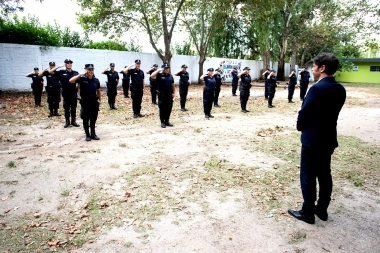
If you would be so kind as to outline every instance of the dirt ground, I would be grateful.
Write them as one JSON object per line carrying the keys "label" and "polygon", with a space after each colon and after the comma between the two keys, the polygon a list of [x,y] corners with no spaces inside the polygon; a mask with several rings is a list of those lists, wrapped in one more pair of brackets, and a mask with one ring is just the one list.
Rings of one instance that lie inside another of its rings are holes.
{"label": "dirt ground", "polygon": [[[349,180],[337,176],[327,223],[316,218],[316,225],[310,225],[291,218],[286,209],[300,207],[302,200],[298,179],[297,158],[288,161],[273,153],[260,148],[261,144],[275,137],[293,140],[294,158],[299,156],[299,134],[295,129],[297,112],[302,103],[298,100],[299,89],[295,93],[295,104],[287,104],[287,90],[278,89],[274,102],[275,108],[268,109],[262,96],[263,88],[253,87],[247,108],[252,112],[243,115],[239,108],[239,97],[232,97],[229,86],[223,88],[220,99],[221,108],[213,108],[214,119],[206,120],[202,112],[200,87],[191,87],[189,94],[189,112],[180,112],[178,94],[175,101],[171,121],[175,127],[160,129],[157,108],[149,103],[149,91],[145,92],[142,113],[146,114],[146,118],[132,119],[131,100],[122,98],[120,91],[117,100],[118,111],[108,111],[105,96],[96,129],[99,141],[85,142],[83,128],[63,128],[64,117],[47,118],[47,108],[33,108],[16,111],[21,102],[4,101],[0,96],[0,103],[7,104],[6,112],[0,110],[0,198],[0,229],[9,236],[0,236],[0,252],[42,252],[47,251],[94,252],[380,252],[380,219],[379,164],[375,162],[371,179],[363,172],[363,185],[357,187]],[[347,87],[347,102],[341,112],[338,124],[339,136],[355,137],[380,154],[380,94],[353,87]],[[274,206],[265,197],[272,189],[250,182],[234,185],[217,181],[210,183],[207,166],[218,160],[218,166],[229,166],[228,171],[240,169],[254,170],[255,177],[262,180],[266,173],[289,169],[289,180]],[[87,237],[82,225],[88,220],[98,224],[92,237]],[[105,201],[98,210],[84,209],[99,195]],[[59,230],[60,224],[68,226],[81,223],[78,234]],[[43,241],[29,239],[37,228],[41,228]],[[19,99],[32,104],[31,95]],[[355,161],[350,161],[346,169],[357,166]],[[90,215],[78,217],[83,211]],[[38,225],[30,226],[34,219]],[[76,244],[68,242],[76,239]],[[154,218],[149,215],[158,213]]]}

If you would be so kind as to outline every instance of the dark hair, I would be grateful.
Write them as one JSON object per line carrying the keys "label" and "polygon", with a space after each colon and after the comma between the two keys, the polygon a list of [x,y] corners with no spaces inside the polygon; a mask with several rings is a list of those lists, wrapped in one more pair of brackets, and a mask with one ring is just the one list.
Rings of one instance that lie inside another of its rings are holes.
{"label": "dark hair", "polygon": [[314,64],[319,68],[323,65],[325,65],[325,73],[329,75],[333,75],[337,70],[339,65],[339,61],[337,57],[334,54],[330,53],[322,53],[318,55],[313,59]]}

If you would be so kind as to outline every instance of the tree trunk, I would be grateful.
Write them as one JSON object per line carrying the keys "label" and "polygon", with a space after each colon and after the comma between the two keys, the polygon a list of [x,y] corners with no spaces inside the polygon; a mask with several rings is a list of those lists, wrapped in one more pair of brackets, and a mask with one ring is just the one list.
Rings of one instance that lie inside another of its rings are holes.
{"label": "tree trunk", "polygon": [[305,59],[307,51],[306,47],[302,54],[300,62],[300,67],[303,68],[305,64]]}
{"label": "tree trunk", "polygon": [[204,63],[206,60],[206,59],[205,55],[202,54],[199,59],[198,63],[199,63],[198,80],[197,80],[199,85],[200,84],[201,84],[200,78],[203,74],[203,69]]}
{"label": "tree trunk", "polygon": [[263,55],[263,71],[269,68],[270,68],[271,59],[270,58],[270,54],[269,50],[266,50]]}
{"label": "tree trunk", "polygon": [[291,70],[294,69],[295,69],[295,65],[297,64],[297,44],[295,41],[292,46],[292,55],[290,65],[291,63]]}

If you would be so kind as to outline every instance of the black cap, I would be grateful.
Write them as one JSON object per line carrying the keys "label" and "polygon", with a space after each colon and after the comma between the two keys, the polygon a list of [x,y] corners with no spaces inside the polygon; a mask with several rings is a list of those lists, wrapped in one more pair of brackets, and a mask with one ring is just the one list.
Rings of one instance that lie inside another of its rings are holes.
{"label": "black cap", "polygon": [[215,69],[215,71],[220,72],[222,71],[219,69]]}
{"label": "black cap", "polygon": [[70,59],[65,59],[64,63],[72,63],[74,62]]}
{"label": "black cap", "polygon": [[242,70],[250,70],[250,68],[248,67],[246,67]]}
{"label": "black cap", "polygon": [[49,62],[50,67],[51,66],[55,66],[56,65],[55,62]]}
{"label": "black cap", "polygon": [[232,69],[237,70],[237,68],[235,67]]}
{"label": "black cap", "polygon": [[92,68],[93,70],[94,66],[93,64],[85,64],[85,69],[89,69]]}
{"label": "black cap", "polygon": [[153,64],[152,68],[153,67],[158,67],[158,64]]}
{"label": "black cap", "polygon": [[39,70],[39,68],[38,67],[34,67],[34,70]]}
{"label": "black cap", "polygon": [[137,59],[135,61],[136,64],[141,64],[141,60]]}
{"label": "black cap", "polygon": [[125,68],[129,67],[127,66],[123,67]]}
{"label": "black cap", "polygon": [[214,69],[212,68],[208,68],[207,71],[214,71]]}
{"label": "black cap", "polygon": [[188,66],[184,64],[180,67],[183,68],[188,68]]}
{"label": "black cap", "polygon": [[110,63],[110,67],[115,67],[115,64],[114,63]]}
{"label": "black cap", "polygon": [[160,67],[162,68],[166,69],[164,68],[169,68],[169,65],[168,64],[164,64]]}

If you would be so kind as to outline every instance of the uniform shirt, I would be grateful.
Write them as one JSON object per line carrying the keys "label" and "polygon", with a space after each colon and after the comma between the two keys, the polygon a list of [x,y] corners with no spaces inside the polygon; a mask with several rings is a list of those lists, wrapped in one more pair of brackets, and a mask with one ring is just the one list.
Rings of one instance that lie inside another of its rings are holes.
{"label": "uniform shirt", "polygon": [[272,75],[268,81],[269,81],[269,83],[270,87],[275,88],[276,86],[277,77]]}
{"label": "uniform shirt", "polygon": [[33,89],[41,87],[42,89],[43,78],[38,76],[38,74],[32,73],[33,74],[30,74],[26,77],[31,77],[32,79],[33,84],[32,85]]}
{"label": "uniform shirt", "polygon": [[[148,79],[150,80],[150,84],[152,85],[156,85],[156,79],[152,79],[151,77]],[[151,75],[152,73],[156,71],[157,70],[152,69],[150,70],[149,71],[150,76]]]}
{"label": "uniform shirt", "polygon": [[173,86],[174,80],[174,79],[172,75],[170,74],[158,73],[156,77],[156,81],[158,86],[158,90],[161,92],[168,93],[173,91],[172,84]]}
{"label": "uniform shirt", "polygon": [[130,75],[127,73],[126,75],[123,71],[119,72],[123,75],[123,80],[129,80],[130,79]]}
{"label": "uniform shirt", "polygon": [[303,82],[309,82],[310,74],[308,71],[301,71],[300,73],[302,83]]}
{"label": "uniform shirt", "polygon": [[83,75],[77,79],[78,86],[80,87],[80,95],[82,99],[97,99],[98,97],[96,90],[99,89],[100,89],[100,84],[99,80],[95,77],[94,77],[90,79],[86,76],[88,75]]}
{"label": "uniform shirt", "polygon": [[128,72],[131,78],[131,82],[130,86],[133,87],[138,88],[142,88],[143,90],[142,84],[143,86],[143,82],[145,75],[144,77],[144,72],[140,69],[141,70],[133,69],[129,69]]}
{"label": "uniform shirt", "polygon": [[295,73],[293,73],[290,77],[290,83],[294,84],[295,83],[297,82],[297,78]]}
{"label": "uniform shirt", "polygon": [[234,80],[238,80],[239,78],[238,79],[238,75],[237,71],[232,71],[231,74]]}
{"label": "uniform shirt", "polygon": [[182,72],[178,73],[179,79],[180,77],[179,83],[181,84],[188,85],[189,83],[189,74],[186,70],[185,72],[180,71]]}
{"label": "uniform shirt", "polygon": [[210,90],[214,90],[216,86],[216,81],[214,77],[205,76],[204,79],[205,85],[205,89]]}
{"label": "uniform shirt", "polygon": [[60,90],[61,86],[58,79],[57,78],[54,74],[50,74],[48,70],[46,70],[43,72],[43,76],[46,76],[47,84],[46,88],[48,91],[51,90]]}
{"label": "uniform shirt", "polygon": [[111,72],[113,71],[105,71],[104,74],[108,76],[107,77],[108,83],[113,84],[114,84],[118,83],[119,77],[118,73],[115,71]]}
{"label": "uniform shirt", "polygon": [[220,74],[214,74],[213,77],[215,78],[216,84],[216,88],[219,88],[220,89],[222,83],[222,79]]}
{"label": "uniform shirt", "polygon": [[247,88],[248,90],[251,86],[251,76],[248,74],[242,74],[241,76],[241,80],[240,85],[242,88]]}
{"label": "uniform shirt", "polygon": [[66,70],[59,70],[55,71],[55,74],[57,78],[60,82],[62,86],[62,91],[67,94],[76,93],[77,91],[76,84],[73,84],[68,81],[73,77],[79,74],[77,71],[73,70],[70,72],[65,69]]}

